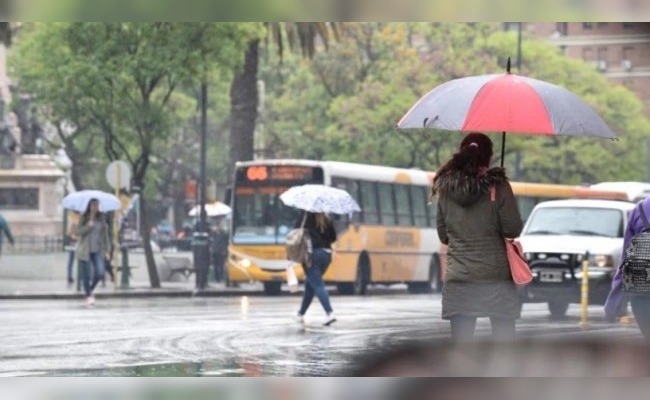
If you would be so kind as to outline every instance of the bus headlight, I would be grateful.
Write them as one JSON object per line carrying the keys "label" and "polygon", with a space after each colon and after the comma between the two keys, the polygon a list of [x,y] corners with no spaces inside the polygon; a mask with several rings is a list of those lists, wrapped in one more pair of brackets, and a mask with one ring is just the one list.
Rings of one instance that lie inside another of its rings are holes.
{"label": "bus headlight", "polygon": [[239,262],[240,265],[245,268],[249,268],[251,265],[251,261],[245,258],[243,260],[242,258]]}
{"label": "bus headlight", "polygon": [[591,255],[590,258],[590,264],[594,265],[600,268],[609,267],[614,267],[614,264],[612,256],[603,254],[597,254],[595,255]]}
{"label": "bus headlight", "polygon": [[250,260],[246,258],[244,258],[234,254],[231,254],[231,261],[236,264],[244,268],[249,268],[252,264]]}

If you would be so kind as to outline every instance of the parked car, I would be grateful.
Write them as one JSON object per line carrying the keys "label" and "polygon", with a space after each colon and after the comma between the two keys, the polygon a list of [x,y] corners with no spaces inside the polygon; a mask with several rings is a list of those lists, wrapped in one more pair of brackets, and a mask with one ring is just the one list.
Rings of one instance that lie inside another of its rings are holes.
{"label": "parked car", "polygon": [[521,291],[522,302],[547,302],[552,317],[560,317],[566,314],[569,304],[581,302],[582,263],[586,256],[589,262],[589,304],[604,304],[610,289],[611,282],[622,253],[623,239],[629,214],[634,207],[634,203],[618,201],[580,199],[582,200],[559,200],[540,203],[533,210],[525,225],[520,239],[533,274],[533,281]]}

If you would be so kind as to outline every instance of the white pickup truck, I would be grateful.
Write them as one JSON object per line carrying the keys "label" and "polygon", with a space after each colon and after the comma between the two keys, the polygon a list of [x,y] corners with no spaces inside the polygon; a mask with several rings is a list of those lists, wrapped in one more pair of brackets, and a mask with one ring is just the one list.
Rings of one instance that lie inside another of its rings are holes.
{"label": "white pickup truck", "polygon": [[522,302],[546,302],[553,317],[565,316],[570,303],[579,303],[581,299],[582,262],[587,254],[589,258],[589,304],[604,304],[611,285],[611,281],[622,253],[623,239],[629,214],[636,204],[621,201],[577,199],[549,201],[538,204],[533,210],[524,227],[520,240],[533,274],[533,281],[521,291]]}

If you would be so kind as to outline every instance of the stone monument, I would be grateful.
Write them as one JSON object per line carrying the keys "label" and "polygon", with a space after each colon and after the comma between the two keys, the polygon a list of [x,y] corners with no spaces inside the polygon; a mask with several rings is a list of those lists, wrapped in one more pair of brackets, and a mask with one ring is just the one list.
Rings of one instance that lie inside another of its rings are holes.
{"label": "stone monument", "polygon": [[22,237],[26,242],[34,238],[61,238],[63,231],[63,214],[60,204],[67,183],[66,175],[47,154],[25,154],[21,149],[21,132],[15,115],[7,106],[11,101],[11,92],[9,88],[9,80],[6,74],[6,48],[0,44],[0,212],[10,222],[13,233],[20,245]]}

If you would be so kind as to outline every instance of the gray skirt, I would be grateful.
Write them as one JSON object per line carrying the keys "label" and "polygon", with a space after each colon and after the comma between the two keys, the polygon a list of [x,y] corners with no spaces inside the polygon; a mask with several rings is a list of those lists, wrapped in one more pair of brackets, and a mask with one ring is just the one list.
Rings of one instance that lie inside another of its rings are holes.
{"label": "gray skirt", "polygon": [[453,316],[458,315],[473,317],[511,318],[515,319],[520,318],[521,311],[520,302],[515,284],[511,281],[481,282],[463,282],[454,281],[445,283],[442,293],[442,319],[449,319]]}

